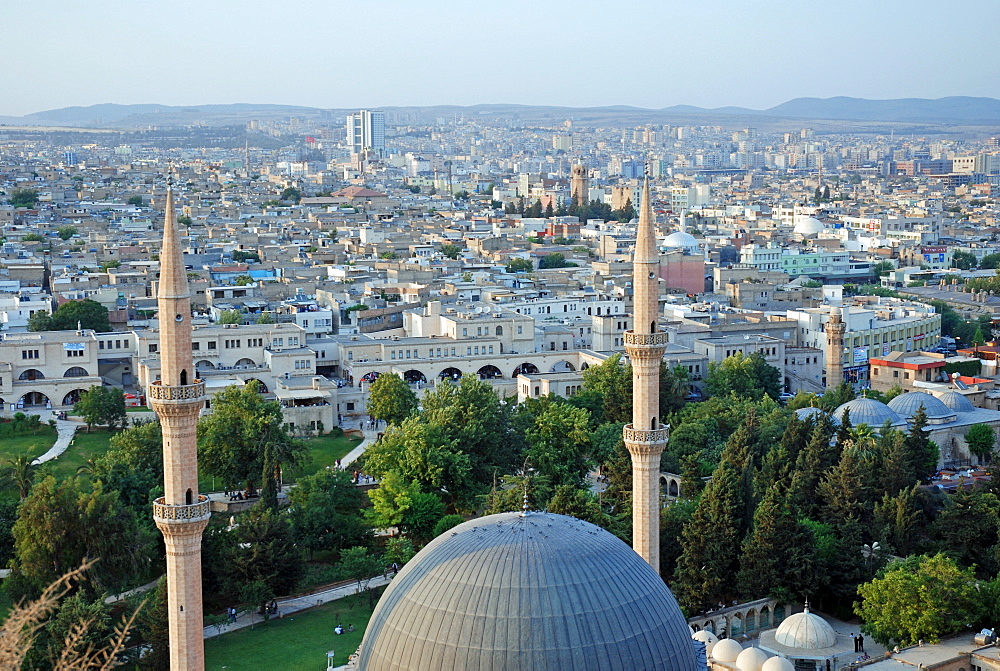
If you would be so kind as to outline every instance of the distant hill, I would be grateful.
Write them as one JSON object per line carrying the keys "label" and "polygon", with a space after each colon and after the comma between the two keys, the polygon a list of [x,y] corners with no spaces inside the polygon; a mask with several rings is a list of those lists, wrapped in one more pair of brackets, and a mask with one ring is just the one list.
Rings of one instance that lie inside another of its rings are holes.
{"label": "distant hill", "polygon": [[873,100],[845,97],[828,98],[797,98],[766,110],[764,114],[782,117],[853,120],[864,121],[887,121],[929,123],[988,123],[1000,120],[1000,100],[982,97],[948,97],[936,99],[909,98],[886,100]]}
{"label": "distant hill", "polygon": [[[798,98],[765,110],[759,110],[730,106],[712,109],[686,105],[676,105],[660,109],[647,109],[623,105],[584,108],[502,104],[383,107],[395,120],[410,123],[431,122],[437,118],[461,115],[478,117],[489,116],[515,119],[525,123],[549,124],[555,120],[568,118],[598,124],[621,124],[707,122],[759,122],[795,119],[826,121],[969,125],[1000,123],[1000,100],[980,97],[950,97],[935,99],[912,98],[888,100],[873,100],[845,97],[828,98]],[[142,128],[153,126],[162,128],[193,125],[215,126],[241,124],[253,119],[266,120],[297,116],[306,119],[328,119],[342,116],[354,108],[328,109],[286,105],[240,103],[191,106],[102,104],[85,107],[69,107],[38,112],[21,117],[0,117],[0,125],[65,126],[92,128]]]}

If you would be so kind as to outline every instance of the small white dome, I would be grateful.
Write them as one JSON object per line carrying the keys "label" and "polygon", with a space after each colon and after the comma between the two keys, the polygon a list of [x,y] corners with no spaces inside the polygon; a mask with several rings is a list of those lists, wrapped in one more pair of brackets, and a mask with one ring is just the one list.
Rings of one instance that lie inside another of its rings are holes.
{"label": "small white dome", "polygon": [[697,239],[689,233],[682,231],[677,231],[667,236],[663,242],[663,246],[673,248],[696,249],[700,246]]}
{"label": "small white dome", "polygon": [[795,667],[788,659],[779,656],[775,656],[769,658],[762,666],[760,671],[794,671]]}
{"label": "small white dome", "polygon": [[826,648],[836,645],[837,636],[833,629],[824,619],[813,613],[806,607],[803,612],[794,614],[784,620],[778,628],[775,634],[775,641],[779,644],[787,647],[801,649],[817,649]]}
{"label": "small white dome", "polygon": [[727,663],[734,663],[743,650],[741,644],[733,639],[727,638],[719,641],[714,645],[712,656],[716,661]]}
{"label": "small white dome", "polygon": [[703,642],[706,648],[706,655],[711,656],[715,646],[719,641],[718,637],[710,631],[704,630],[696,631],[692,636],[692,640]]}
{"label": "small white dome", "polygon": [[750,647],[743,650],[738,656],[736,662],[737,668],[741,671],[762,671],[762,666],[768,660],[768,655],[758,648]]}
{"label": "small white dome", "polygon": [[793,233],[808,236],[815,235],[823,231],[827,226],[817,219],[812,217],[808,217],[799,221],[793,228]]}

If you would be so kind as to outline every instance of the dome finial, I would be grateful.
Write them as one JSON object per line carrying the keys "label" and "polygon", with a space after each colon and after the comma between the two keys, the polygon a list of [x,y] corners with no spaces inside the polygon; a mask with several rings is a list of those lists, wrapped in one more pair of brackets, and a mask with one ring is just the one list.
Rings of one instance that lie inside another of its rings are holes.
{"label": "dome finial", "polygon": [[528,515],[529,509],[529,502],[527,486],[528,486],[528,481],[526,477],[524,484],[523,494],[522,511],[521,516],[524,517]]}
{"label": "dome finial", "polygon": [[805,601],[804,608],[804,612],[808,613],[809,612],[810,612],[809,602],[808,597]]}

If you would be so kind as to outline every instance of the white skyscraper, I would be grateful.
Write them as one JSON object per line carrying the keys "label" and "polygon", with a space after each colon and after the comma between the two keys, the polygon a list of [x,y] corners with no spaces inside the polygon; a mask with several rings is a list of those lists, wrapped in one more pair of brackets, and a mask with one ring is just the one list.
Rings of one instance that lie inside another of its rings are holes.
{"label": "white skyscraper", "polygon": [[346,121],[347,143],[352,153],[359,154],[366,150],[373,151],[377,156],[381,157],[385,155],[385,113],[380,110],[362,110],[354,114],[348,115]]}

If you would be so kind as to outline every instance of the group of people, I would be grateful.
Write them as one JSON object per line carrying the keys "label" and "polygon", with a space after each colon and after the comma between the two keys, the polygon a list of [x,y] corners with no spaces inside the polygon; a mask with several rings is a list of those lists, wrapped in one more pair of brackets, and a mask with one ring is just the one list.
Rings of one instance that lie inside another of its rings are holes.
{"label": "group of people", "polygon": [[229,498],[230,502],[235,501],[247,500],[256,497],[251,496],[249,492],[239,491],[228,491],[228,489],[225,493]]}
{"label": "group of people", "polygon": [[856,635],[852,633],[851,636],[854,643],[854,652],[858,652],[865,653],[864,644],[864,638],[862,634]]}
{"label": "group of people", "polygon": [[342,624],[338,623],[334,629],[334,633],[338,635],[344,634],[346,632],[354,632],[355,630],[353,624],[349,624],[348,629],[347,627],[346,631]]}
{"label": "group of people", "polygon": [[378,420],[370,416],[368,420],[362,420],[359,424],[359,429],[364,430],[373,430],[378,428],[383,422],[383,420]]}

